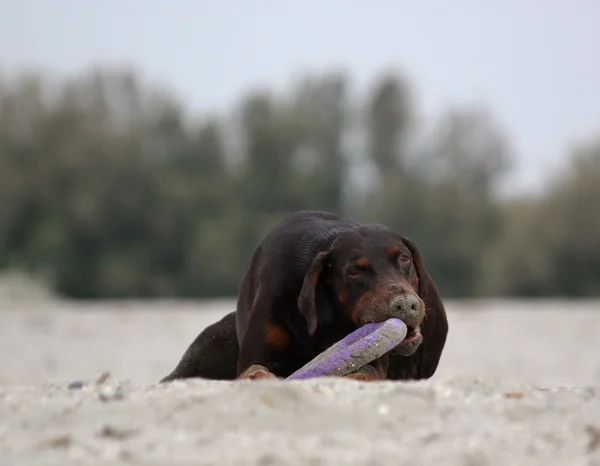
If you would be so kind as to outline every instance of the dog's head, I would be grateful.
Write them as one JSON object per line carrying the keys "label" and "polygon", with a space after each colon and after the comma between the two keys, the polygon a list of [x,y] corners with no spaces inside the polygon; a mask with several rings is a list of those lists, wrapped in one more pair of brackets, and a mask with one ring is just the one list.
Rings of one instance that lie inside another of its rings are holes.
{"label": "dog's head", "polygon": [[311,266],[305,277],[298,301],[299,309],[305,318],[311,335],[316,331],[320,307],[326,306],[343,315],[358,327],[370,322],[380,322],[393,317],[401,319],[408,327],[408,333],[404,341],[394,350],[398,354],[408,356],[414,353],[424,340],[419,329],[427,311],[419,291],[422,287],[421,281],[429,278],[424,274],[420,255],[415,244],[386,227],[379,225],[365,225],[340,234],[328,251],[319,252],[314,258]]}

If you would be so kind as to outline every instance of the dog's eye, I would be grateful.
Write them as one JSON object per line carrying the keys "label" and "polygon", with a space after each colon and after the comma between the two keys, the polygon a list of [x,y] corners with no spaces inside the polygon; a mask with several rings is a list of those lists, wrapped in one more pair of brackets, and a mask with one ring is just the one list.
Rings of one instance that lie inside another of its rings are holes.
{"label": "dog's eye", "polygon": [[357,266],[352,266],[348,269],[347,274],[349,276],[355,276],[360,275],[361,271]]}
{"label": "dog's eye", "polygon": [[359,276],[363,274],[366,270],[366,267],[362,267],[358,265],[353,265],[348,268],[347,273],[348,276],[353,277]]}
{"label": "dog's eye", "polygon": [[410,257],[407,255],[406,254],[402,254],[399,259],[399,262],[403,265],[405,265],[409,263],[410,261]]}

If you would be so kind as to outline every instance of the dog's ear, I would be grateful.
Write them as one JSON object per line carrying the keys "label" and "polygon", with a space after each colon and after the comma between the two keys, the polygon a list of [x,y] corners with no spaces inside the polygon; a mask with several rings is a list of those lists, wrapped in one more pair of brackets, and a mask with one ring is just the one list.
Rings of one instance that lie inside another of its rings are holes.
{"label": "dog's ear", "polygon": [[317,328],[317,320],[316,297],[317,288],[320,276],[330,256],[330,251],[324,251],[318,253],[313,260],[310,269],[306,274],[303,281],[303,285],[297,301],[299,310],[306,320],[309,336],[313,335]]}
{"label": "dog's ear", "polygon": [[426,292],[428,285],[429,287],[428,281],[432,280],[424,269],[420,253],[415,242],[405,237],[401,237],[403,242],[407,247],[410,251],[417,276],[418,280],[418,287],[417,291],[419,295],[422,299],[424,298],[423,293]]}
{"label": "dog's ear", "polygon": [[446,312],[442,301],[434,281],[423,265],[421,256],[415,243],[409,239],[403,237],[402,240],[411,253],[418,278],[418,294],[425,304],[426,316],[421,326],[421,332],[424,339],[422,345],[413,356],[416,364],[416,372],[417,378],[429,378],[435,373],[445,344],[448,331],[448,324]]}

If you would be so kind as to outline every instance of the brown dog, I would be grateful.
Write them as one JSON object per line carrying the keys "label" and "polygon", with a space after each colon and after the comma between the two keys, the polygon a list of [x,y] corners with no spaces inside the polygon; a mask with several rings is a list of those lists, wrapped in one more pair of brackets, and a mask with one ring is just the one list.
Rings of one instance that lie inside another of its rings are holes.
{"label": "brown dog", "polygon": [[403,320],[409,328],[407,336],[401,344],[385,356],[345,377],[367,380],[429,378],[435,373],[445,344],[448,328],[445,310],[433,281],[423,266],[416,244],[382,225],[364,224],[347,220],[331,213],[312,211],[299,211],[286,217],[268,233],[253,255],[250,266],[240,285],[236,310],[202,332],[188,349],[177,367],[164,381],[187,377],[242,379],[286,377],[361,325],[394,317]]}

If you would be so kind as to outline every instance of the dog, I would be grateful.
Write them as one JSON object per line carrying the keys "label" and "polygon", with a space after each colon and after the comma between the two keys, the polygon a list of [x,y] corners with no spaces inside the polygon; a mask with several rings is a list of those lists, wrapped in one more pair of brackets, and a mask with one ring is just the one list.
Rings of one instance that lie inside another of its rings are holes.
{"label": "dog", "polygon": [[366,323],[383,321],[393,317],[401,319],[408,327],[408,334],[401,344],[385,355],[345,377],[364,381],[424,379],[434,376],[446,342],[448,327],[446,312],[435,283],[425,268],[416,244],[384,225],[359,223],[329,212],[315,211],[297,211],[284,218],[268,232],[253,254],[250,265],[240,284],[236,309],[205,329],[192,343],[174,370],[160,382],[183,378],[196,377],[227,380],[240,379],[285,378],[336,342]]}

